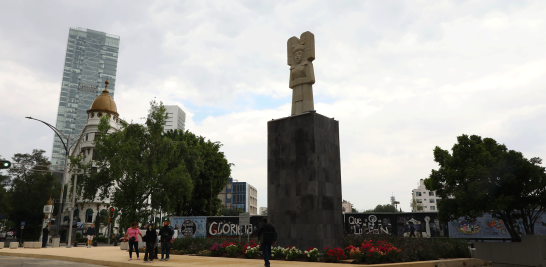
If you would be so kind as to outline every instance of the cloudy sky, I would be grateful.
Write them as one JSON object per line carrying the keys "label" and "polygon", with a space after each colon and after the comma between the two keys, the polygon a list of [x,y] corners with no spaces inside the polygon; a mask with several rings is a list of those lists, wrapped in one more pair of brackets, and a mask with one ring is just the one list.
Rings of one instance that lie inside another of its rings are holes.
{"label": "cloudy sky", "polygon": [[191,131],[224,144],[223,149],[229,161],[235,164],[232,173],[235,179],[248,182],[258,189],[258,206],[267,206],[266,129],[268,120],[288,116],[290,112],[291,90],[288,86],[289,68],[286,64],[286,40],[308,30],[315,34],[316,48],[314,98],[317,112],[340,121],[340,133],[343,198],[350,201],[360,210],[388,203],[392,194],[399,200],[404,211],[410,211],[411,190],[436,167],[432,152],[436,145],[449,150],[462,133],[491,137],[528,157],[546,157],[546,126],[541,122],[546,113],[546,1],[219,1],[0,1],[0,155],[9,159],[15,153],[29,153],[35,148],[45,149],[51,155],[53,133],[40,123],[23,118],[30,115],[55,124],[69,27],[83,27],[121,36],[115,98],[121,118],[140,123],[154,97],[166,104],[179,104],[187,114],[186,127]]}

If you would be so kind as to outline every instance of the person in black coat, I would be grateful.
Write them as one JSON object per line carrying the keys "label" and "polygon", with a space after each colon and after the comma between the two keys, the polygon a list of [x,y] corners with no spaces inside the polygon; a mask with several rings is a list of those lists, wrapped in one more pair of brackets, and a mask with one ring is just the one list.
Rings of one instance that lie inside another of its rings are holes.
{"label": "person in black coat", "polygon": [[[159,233],[161,245],[161,257],[160,261],[164,261],[163,260],[167,261],[169,260],[170,248],[171,240],[174,234],[174,230],[170,227],[169,226],[169,222],[165,220],[164,225],[160,230]],[[164,255],[166,252],[166,257],[164,260]]]}
{"label": "person in black coat", "polygon": [[257,235],[258,235],[260,241],[260,245],[262,249],[265,263],[265,266],[268,267],[270,266],[271,249],[272,245],[276,244],[277,238],[277,234],[275,229],[272,225],[268,223],[268,219],[265,216],[262,220],[263,224],[262,225],[258,231]]}
{"label": "person in black coat", "polygon": [[154,225],[150,224],[147,229],[146,234],[144,238],[146,242],[146,250],[144,260],[144,262],[153,262],[154,256],[154,247],[157,240],[157,233]]}
{"label": "person in black coat", "polygon": [[48,238],[49,232],[47,224],[43,229],[42,242],[42,248],[45,248],[47,245]]}

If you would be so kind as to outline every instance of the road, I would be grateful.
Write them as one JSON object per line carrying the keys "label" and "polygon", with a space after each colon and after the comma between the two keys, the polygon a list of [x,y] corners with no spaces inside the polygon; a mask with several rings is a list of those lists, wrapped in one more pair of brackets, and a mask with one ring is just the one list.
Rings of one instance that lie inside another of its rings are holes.
{"label": "road", "polygon": [[3,267],[15,267],[15,266],[19,267],[24,266],[35,267],[39,266],[44,267],[53,267],[57,266],[64,267],[74,266],[83,267],[98,267],[104,265],[97,265],[81,263],[77,263],[66,261],[50,260],[34,258],[15,257],[7,256],[0,256],[0,266]]}

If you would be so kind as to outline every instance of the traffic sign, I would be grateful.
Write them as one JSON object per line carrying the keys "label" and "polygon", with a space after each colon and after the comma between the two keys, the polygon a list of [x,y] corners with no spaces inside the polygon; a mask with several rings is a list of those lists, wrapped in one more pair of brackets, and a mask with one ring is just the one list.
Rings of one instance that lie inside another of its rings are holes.
{"label": "traffic sign", "polygon": [[22,221],[21,224],[21,226],[25,226],[25,221]]}
{"label": "traffic sign", "polygon": [[24,228],[24,226],[21,226],[22,231]]}

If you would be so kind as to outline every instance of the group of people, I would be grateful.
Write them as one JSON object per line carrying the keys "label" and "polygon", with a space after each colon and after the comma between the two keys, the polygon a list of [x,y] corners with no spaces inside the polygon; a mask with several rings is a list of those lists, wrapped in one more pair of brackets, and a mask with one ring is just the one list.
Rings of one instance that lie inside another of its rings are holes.
{"label": "group of people", "polygon": [[[140,260],[138,247],[139,237],[146,243],[146,249],[144,259],[144,263],[151,263],[155,259],[157,259],[158,249],[158,243],[161,243],[161,257],[160,261],[167,261],[171,258],[169,256],[171,243],[173,242],[174,230],[169,226],[169,222],[165,221],[163,227],[157,232],[155,225],[151,224],[148,227],[144,236],[142,235],[137,222],[133,222],[131,228],[128,229],[123,242],[129,241],[129,261],[132,261],[132,253],[134,248],[138,260]],[[258,231],[259,243],[264,255],[265,266],[270,267],[271,247],[276,244],[277,238],[277,234],[275,228],[270,224],[268,222],[267,218],[263,218],[262,225]]]}
{"label": "group of people", "polygon": [[139,235],[146,244],[146,249],[144,259],[144,263],[153,262],[153,260],[158,258],[158,244],[161,244],[161,257],[160,261],[168,261],[170,258],[170,246],[173,241],[174,231],[169,225],[169,224],[166,220],[163,227],[157,232],[155,225],[151,224],[147,227],[145,235],[143,236],[139,228],[137,222],[133,222],[131,228],[128,229],[123,242],[129,241],[129,261],[132,261],[132,253],[134,248],[138,260],[140,260],[138,247]]}

